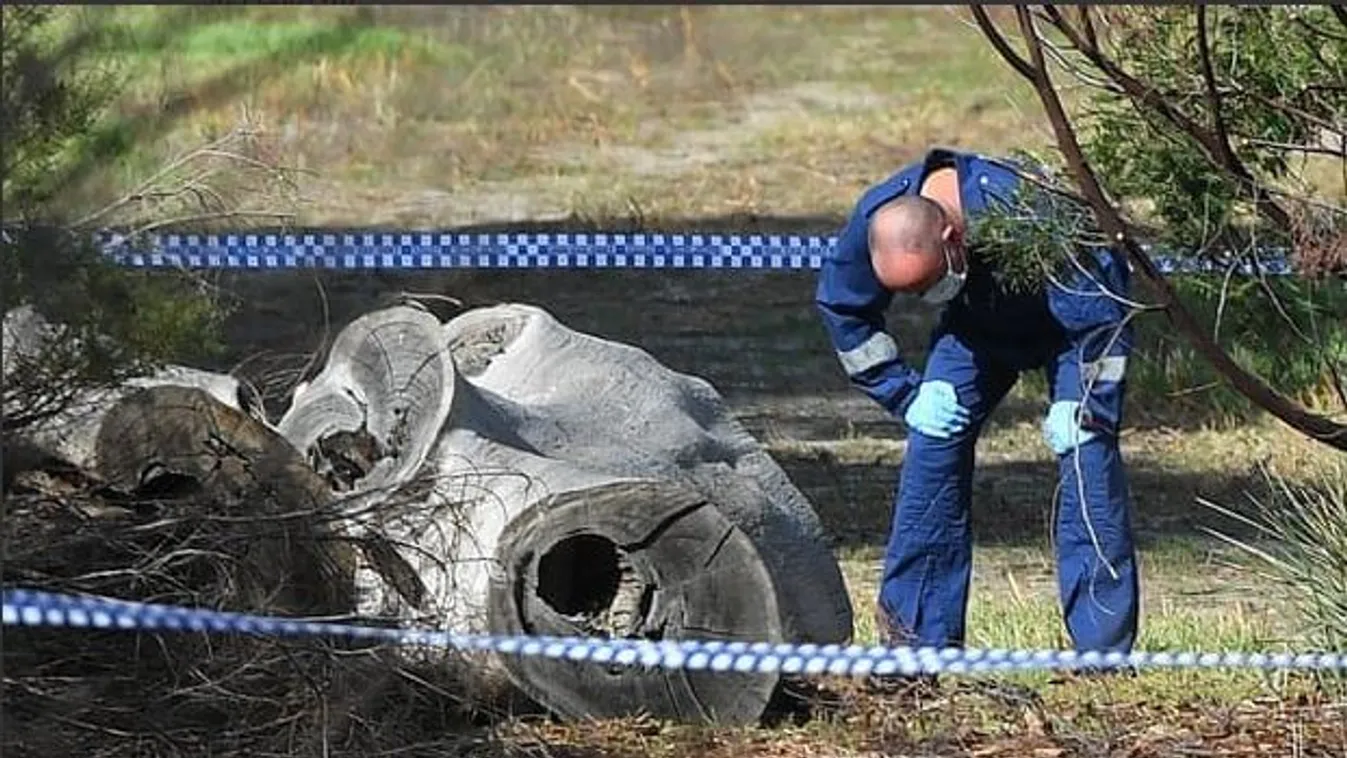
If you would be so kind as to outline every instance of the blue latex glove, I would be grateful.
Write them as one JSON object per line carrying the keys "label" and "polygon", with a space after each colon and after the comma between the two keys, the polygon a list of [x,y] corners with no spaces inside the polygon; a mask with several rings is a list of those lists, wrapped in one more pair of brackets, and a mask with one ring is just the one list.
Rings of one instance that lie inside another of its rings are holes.
{"label": "blue latex glove", "polygon": [[921,385],[917,395],[904,414],[904,420],[907,426],[931,437],[946,439],[968,427],[971,418],[969,410],[960,405],[953,385],[944,381],[928,381]]}
{"label": "blue latex glove", "polygon": [[1080,403],[1076,401],[1059,401],[1052,404],[1043,424],[1044,437],[1054,453],[1060,456],[1072,449],[1093,439],[1097,436],[1094,432],[1082,429],[1077,418],[1080,408]]}

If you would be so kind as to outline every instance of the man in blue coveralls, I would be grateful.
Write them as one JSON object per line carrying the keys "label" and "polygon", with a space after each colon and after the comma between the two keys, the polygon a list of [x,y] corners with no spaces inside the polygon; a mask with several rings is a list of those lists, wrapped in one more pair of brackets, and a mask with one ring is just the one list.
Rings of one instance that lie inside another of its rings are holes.
{"label": "man in blue coveralls", "polygon": [[[886,645],[963,646],[972,554],[969,515],[975,444],[986,419],[1025,370],[1043,369],[1052,395],[1042,430],[1059,463],[1060,507],[1055,530],[1059,588],[1066,627],[1077,650],[1130,651],[1137,631],[1138,582],[1129,513],[1129,495],[1117,438],[1124,397],[1124,372],[1132,341],[1127,305],[1129,270],[1120,254],[1108,249],[1090,250],[1096,265],[1080,267],[1075,281],[1057,279],[1030,292],[1006,287],[993,255],[970,236],[970,223],[995,203],[1013,201],[1019,187],[1034,188],[1012,164],[971,153],[936,149],[864,192],[819,275],[815,302],[848,380],[908,427],[908,443],[895,495],[894,510],[877,605],[879,626]],[[906,364],[885,327],[885,311],[899,291],[944,305],[922,374]]]}

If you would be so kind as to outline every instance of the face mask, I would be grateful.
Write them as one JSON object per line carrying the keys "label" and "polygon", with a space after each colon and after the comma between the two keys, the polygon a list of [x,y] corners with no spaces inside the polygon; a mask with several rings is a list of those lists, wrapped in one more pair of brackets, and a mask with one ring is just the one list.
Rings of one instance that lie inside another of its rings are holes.
{"label": "face mask", "polygon": [[964,271],[956,274],[953,269],[952,259],[949,252],[949,246],[945,245],[943,249],[946,262],[946,272],[937,282],[922,293],[921,298],[924,302],[931,304],[943,304],[953,299],[961,291],[967,276],[966,265]]}

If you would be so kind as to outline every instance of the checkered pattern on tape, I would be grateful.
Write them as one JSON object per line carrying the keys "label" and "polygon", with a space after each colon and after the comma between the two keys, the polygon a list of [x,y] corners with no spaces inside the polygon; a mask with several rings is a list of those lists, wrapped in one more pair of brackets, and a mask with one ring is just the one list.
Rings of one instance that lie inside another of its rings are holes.
{"label": "checkered pattern on tape", "polygon": [[409,646],[424,646],[605,664],[723,672],[869,676],[1088,668],[1234,668],[1275,670],[1298,669],[1347,669],[1347,656],[1334,653],[1271,654],[1232,652],[1162,652],[1100,653],[1053,650],[880,647],[701,640],[653,641],[567,637],[478,635],[357,625],[264,616],[13,589],[3,593],[3,624],[37,627],[89,627],[106,629],[250,634],[260,636],[336,637]]}
{"label": "checkered pattern on tape", "polygon": [[[835,236],[755,234],[587,233],[512,233],[478,234],[413,232],[409,233],[199,234],[150,235],[144,245],[134,246],[118,234],[101,233],[96,240],[117,262],[134,267],[164,267],[258,269],[326,268],[335,269],[560,268],[601,268],[818,270],[834,245]],[[1163,273],[1200,270],[1223,271],[1213,263],[1202,267],[1162,257],[1155,262]],[[1284,260],[1274,259],[1260,265],[1267,274],[1286,274],[1289,270]],[[1245,263],[1243,273],[1251,273],[1253,268]]]}

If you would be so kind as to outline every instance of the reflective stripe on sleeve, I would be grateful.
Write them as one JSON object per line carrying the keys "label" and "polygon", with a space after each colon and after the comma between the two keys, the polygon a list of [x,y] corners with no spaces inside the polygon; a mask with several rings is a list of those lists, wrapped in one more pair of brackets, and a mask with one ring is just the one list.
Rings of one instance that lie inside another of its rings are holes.
{"label": "reflective stripe on sleeve", "polygon": [[840,363],[849,376],[855,376],[880,365],[895,360],[899,357],[898,345],[887,332],[878,331],[860,345],[850,350],[836,352]]}

